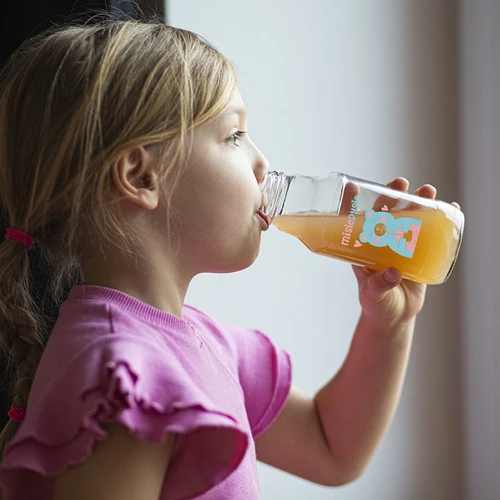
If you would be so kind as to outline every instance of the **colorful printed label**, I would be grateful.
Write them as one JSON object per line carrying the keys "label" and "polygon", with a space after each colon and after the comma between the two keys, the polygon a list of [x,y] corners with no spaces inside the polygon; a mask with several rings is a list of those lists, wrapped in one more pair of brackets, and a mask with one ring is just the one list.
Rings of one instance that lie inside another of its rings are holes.
{"label": "colorful printed label", "polygon": [[[388,208],[385,204],[381,212],[370,210],[366,212],[366,219],[363,226],[363,230],[354,244],[354,247],[360,247],[364,244],[368,243],[375,247],[388,247],[397,254],[409,258],[413,258],[423,222],[419,219],[407,217],[396,218],[388,212]],[[359,195],[352,201],[353,209],[350,214],[342,235],[342,245],[348,246],[350,241],[360,202]]]}

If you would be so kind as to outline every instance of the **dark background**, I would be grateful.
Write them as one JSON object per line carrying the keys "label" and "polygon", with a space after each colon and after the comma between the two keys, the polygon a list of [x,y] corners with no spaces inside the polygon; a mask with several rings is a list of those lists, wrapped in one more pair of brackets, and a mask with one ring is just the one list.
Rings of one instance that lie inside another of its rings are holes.
{"label": "dark background", "polygon": [[[70,20],[87,19],[97,12],[108,11],[115,19],[136,18],[141,16],[140,11],[146,16],[155,13],[166,22],[164,4],[163,0],[117,0],[100,1],[78,0],[43,0],[23,2],[8,0],[3,2],[1,14],[0,47],[0,66],[2,66],[16,48],[27,38],[40,32],[54,24]],[[11,395],[7,390],[10,382],[7,378],[5,353],[0,358],[0,386],[3,390],[0,394],[0,429],[5,426],[9,418],[7,414],[11,404]],[[33,273],[34,287],[43,290],[48,282],[47,277],[40,265],[40,261],[34,246],[30,253],[30,259]],[[0,242],[3,241],[9,222],[5,218],[0,206]],[[46,312],[55,323],[57,316],[57,309],[48,307]],[[140,10],[135,9],[134,4],[138,6]]]}

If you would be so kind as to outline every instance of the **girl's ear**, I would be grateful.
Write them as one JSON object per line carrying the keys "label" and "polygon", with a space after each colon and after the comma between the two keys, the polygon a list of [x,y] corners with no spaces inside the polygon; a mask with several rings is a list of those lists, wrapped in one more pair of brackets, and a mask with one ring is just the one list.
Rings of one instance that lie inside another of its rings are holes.
{"label": "girl's ear", "polygon": [[155,170],[157,159],[155,154],[142,146],[135,146],[137,147],[127,149],[122,152],[111,165],[112,179],[114,183],[114,188],[122,198],[122,199],[146,209],[151,210],[156,208],[158,204],[157,175]]}

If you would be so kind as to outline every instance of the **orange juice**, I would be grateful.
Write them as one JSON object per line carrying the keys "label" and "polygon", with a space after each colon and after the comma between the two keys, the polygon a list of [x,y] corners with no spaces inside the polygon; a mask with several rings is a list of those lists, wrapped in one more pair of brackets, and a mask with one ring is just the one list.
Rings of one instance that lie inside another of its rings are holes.
{"label": "orange juice", "polygon": [[431,284],[439,284],[446,281],[454,265],[461,241],[462,228],[441,210],[404,210],[392,212],[377,212],[370,210],[353,217],[346,215],[315,214],[297,215],[280,215],[274,218],[273,224],[284,232],[297,237],[313,252],[343,260],[377,270],[394,267],[402,273],[403,277],[416,282]]}

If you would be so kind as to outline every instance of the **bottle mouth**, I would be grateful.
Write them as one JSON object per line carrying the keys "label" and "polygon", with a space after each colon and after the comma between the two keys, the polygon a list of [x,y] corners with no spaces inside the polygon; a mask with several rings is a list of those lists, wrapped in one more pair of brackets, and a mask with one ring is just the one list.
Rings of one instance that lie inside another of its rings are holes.
{"label": "bottle mouth", "polygon": [[263,196],[261,211],[268,217],[270,223],[273,221],[274,217],[281,214],[288,189],[289,183],[289,179],[284,173],[280,173],[276,171],[272,171],[266,173],[264,178],[260,185]]}

